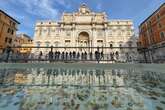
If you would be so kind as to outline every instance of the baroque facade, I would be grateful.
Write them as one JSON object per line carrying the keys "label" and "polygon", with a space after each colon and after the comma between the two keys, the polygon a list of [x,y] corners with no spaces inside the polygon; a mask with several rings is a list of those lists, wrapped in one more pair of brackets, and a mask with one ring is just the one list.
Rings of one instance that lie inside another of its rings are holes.
{"label": "baroque facade", "polygon": [[[63,13],[61,20],[59,22],[53,21],[39,21],[37,22],[35,27],[34,42],[33,42],[35,47],[51,47],[51,46],[56,47],[90,47],[88,48],[56,48],[52,51],[61,51],[59,52],[66,51],[86,52],[88,53],[92,51],[93,53],[99,48],[90,48],[93,47],[111,47],[111,49],[99,49],[101,50],[105,53],[107,54],[113,51],[115,52],[117,51],[122,54],[126,54],[120,49],[122,48],[112,48],[115,47],[136,47],[136,39],[134,36],[134,31],[133,22],[130,20],[108,20],[107,16],[105,12],[97,12],[97,13],[92,11],[84,4],[82,4],[78,10],[77,12],[69,13]],[[38,49],[36,48],[31,51],[36,54],[38,54],[42,51],[43,54],[46,54],[51,50],[47,48]],[[135,54],[136,53],[136,49],[125,49],[125,53],[131,50],[131,52]]]}

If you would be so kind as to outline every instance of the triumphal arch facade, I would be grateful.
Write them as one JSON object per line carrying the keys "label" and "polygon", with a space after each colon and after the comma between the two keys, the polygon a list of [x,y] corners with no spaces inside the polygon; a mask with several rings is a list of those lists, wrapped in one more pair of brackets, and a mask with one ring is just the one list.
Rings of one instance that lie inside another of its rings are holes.
{"label": "triumphal arch facade", "polygon": [[[82,4],[77,11],[72,13],[68,13],[64,12],[60,20],[58,21],[49,20],[43,21],[37,21],[35,28],[34,39],[34,46],[37,47],[52,47],[50,46],[57,47],[76,47],[74,48],[54,48],[53,51],[61,51],[59,52],[66,51],[70,51],[83,52],[87,52],[87,53],[96,51],[99,48],[92,48],[95,47],[99,47],[101,52],[102,51],[107,54],[113,51],[115,52],[117,51],[122,54],[126,54],[123,52],[128,52],[126,51],[128,50],[124,51],[120,48],[114,48],[117,47],[136,47],[136,39],[134,35],[134,29],[132,20],[118,20],[108,19],[107,13],[103,12],[94,12],[84,4]],[[50,50],[47,48],[34,48],[32,52],[36,54],[37,54],[42,51],[43,54],[47,54]],[[136,53],[136,49],[131,49],[132,53]],[[111,47],[111,49],[104,49],[104,47]],[[83,47],[81,48],[75,48],[77,47]]]}

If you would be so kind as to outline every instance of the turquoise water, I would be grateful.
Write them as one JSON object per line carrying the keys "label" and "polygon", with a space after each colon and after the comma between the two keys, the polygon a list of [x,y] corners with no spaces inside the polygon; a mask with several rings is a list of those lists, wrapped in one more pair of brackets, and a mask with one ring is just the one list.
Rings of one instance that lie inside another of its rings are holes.
{"label": "turquoise water", "polygon": [[31,66],[24,64],[10,66],[2,65],[0,69],[0,110],[165,110],[165,73],[163,70],[157,71],[153,69],[140,66],[132,66],[125,68],[118,67],[116,68],[113,66],[107,67],[105,66],[100,68],[93,64],[86,66],[79,64],[78,63],[78,67],[71,65],[73,64],[61,65],[53,65],[47,67],[46,64],[41,66]]}

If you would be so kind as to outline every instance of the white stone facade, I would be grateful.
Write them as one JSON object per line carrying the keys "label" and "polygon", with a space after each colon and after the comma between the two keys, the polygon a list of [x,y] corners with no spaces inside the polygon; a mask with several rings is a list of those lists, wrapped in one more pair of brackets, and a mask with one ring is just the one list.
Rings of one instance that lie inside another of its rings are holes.
{"label": "white stone facade", "polygon": [[[136,39],[134,36],[134,31],[133,22],[130,20],[108,20],[105,12],[99,13],[92,12],[84,3],[83,6],[82,4],[77,12],[69,13],[63,13],[63,15],[60,21],[59,22],[53,21],[39,21],[37,22],[35,27],[34,42],[34,46],[40,47],[41,46],[51,47],[49,46],[58,47],[136,47]],[[74,48],[67,49],[65,48],[58,48],[60,49],[55,49],[52,51],[77,51],[82,52],[86,51],[87,53],[92,51],[93,52],[98,48],[84,48],[86,49]],[[112,51],[117,51],[122,54],[124,53],[118,48],[114,48],[116,49],[103,49],[104,53],[108,53]],[[49,49],[43,48],[41,49],[33,49],[33,53],[38,53],[41,51],[44,53],[48,53]],[[130,50],[134,53],[136,53],[136,49],[134,49]]]}

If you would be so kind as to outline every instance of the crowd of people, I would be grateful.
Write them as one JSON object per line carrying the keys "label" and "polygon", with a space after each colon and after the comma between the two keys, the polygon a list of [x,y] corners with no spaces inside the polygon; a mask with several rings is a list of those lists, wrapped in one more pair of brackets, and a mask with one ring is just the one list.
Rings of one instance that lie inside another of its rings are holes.
{"label": "crowd of people", "polygon": [[[38,56],[38,58],[40,61],[43,57],[44,56],[51,61],[54,60],[63,60],[61,61],[70,60],[92,60],[90,61],[95,60],[99,61],[101,60],[105,60],[105,55],[102,50],[101,52],[98,51],[93,52],[95,53],[91,52],[87,53],[86,51],[84,52],[80,52],[82,53],[74,51],[72,53],[71,51],[69,52],[65,51],[67,52],[62,51],[64,52],[57,51],[53,52],[54,51],[49,51],[48,54],[44,55],[43,54],[41,50]],[[114,61],[115,60],[119,59],[119,54],[116,50],[115,54],[114,52],[110,52],[109,56],[108,56],[110,60]],[[107,53],[106,56],[107,58]]]}
{"label": "crowd of people", "polygon": [[[102,60],[107,61],[107,60],[110,61],[119,61],[119,56],[121,56],[118,51],[114,52],[110,52],[105,54],[103,53],[105,52],[97,50],[94,52],[85,52],[87,51],[81,52],[71,51],[67,52],[69,51],[62,51],[64,52],[57,51],[53,52],[52,50],[50,51],[46,54],[41,51],[40,51],[38,55],[36,56],[37,55],[32,53],[28,55],[18,54],[18,52],[15,56],[13,52],[11,55],[11,50],[9,47],[4,53],[5,58],[4,56],[3,60],[7,62],[8,62],[9,58],[12,59],[18,60],[23,59],[29,61],[27,60],[32,61],[34,60],[43,61],[41,60],[46,61],[44,60],[49,61],[79,61],[104,61]],[[126,62],[128,62],[132,60],[131,56],[127,53],[125,54]],[[12,58],[9,57],[12,56]]]}

